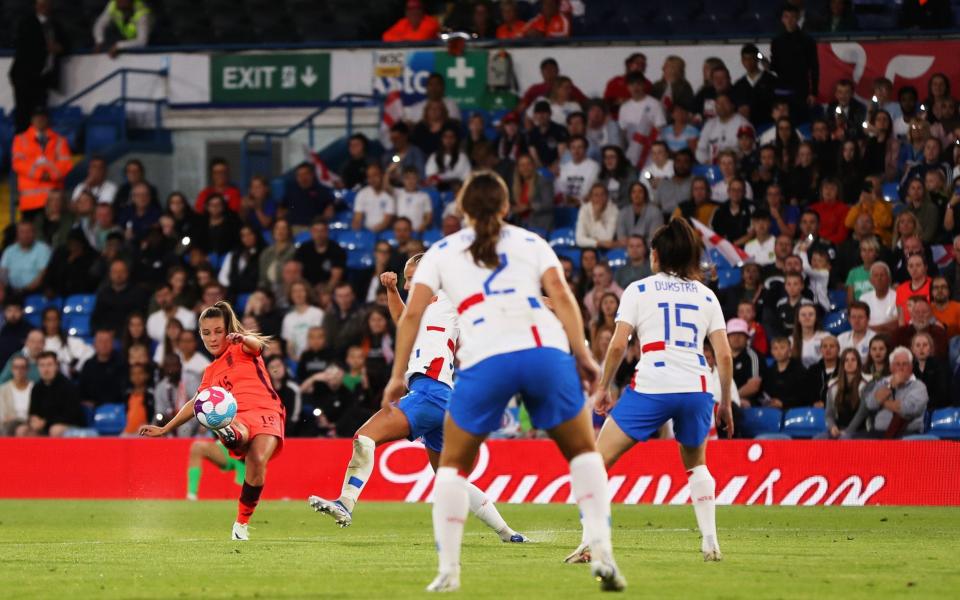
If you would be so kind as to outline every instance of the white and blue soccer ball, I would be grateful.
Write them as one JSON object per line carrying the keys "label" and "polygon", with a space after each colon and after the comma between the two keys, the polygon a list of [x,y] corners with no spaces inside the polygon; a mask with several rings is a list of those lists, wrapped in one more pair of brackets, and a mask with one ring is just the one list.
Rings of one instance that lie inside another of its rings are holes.
{"label": "white and blue soccer ball", "polygon": [[237,410],[237,402],[231,392],[221,387],[214,386],[200,391],[194,403],[194,410],[197,420],[205,427],[209,429],[218,429],[228,426],[236,416]]}

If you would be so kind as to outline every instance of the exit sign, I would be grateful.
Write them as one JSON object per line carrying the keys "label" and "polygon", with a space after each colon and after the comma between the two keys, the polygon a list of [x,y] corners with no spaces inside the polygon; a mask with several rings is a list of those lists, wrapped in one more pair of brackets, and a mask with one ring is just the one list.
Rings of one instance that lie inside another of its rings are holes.
{"label": "exit sign", "polygon": [[210,79],[211,103],[297,103],[327,101],[330,97],[330,55],[326,53],[272,53],[268,54],[228,54],[212,55],[210,65]]}

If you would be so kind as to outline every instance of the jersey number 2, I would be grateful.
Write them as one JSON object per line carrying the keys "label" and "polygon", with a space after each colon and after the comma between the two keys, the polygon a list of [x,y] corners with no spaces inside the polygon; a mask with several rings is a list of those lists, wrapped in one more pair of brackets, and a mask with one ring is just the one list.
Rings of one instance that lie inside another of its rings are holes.
{"label": "jersey number 2", "polygon": [[[698,311],[700,307],[690,304],[677,304],[673,306],[674,324],[677,329],[687,329],[692,331],[692,341],[681,340],[679,339],[673,340],[674,345],[681,348],[698,348],[698,329],[695,324],[683,321],[683,311],[687,310],[694,311]],[[671,303],[658,303],[658,308],[662,309],[663,313],[664,331],[664,340],[667,344],[671,342]]]}
{"label": "jersey number 2", "polygon": [[484,294],[488,296],[500,294],[511,294],[515,292],[513,288],[493,290],[490,285],[493,284],[494,279],[503,272],[507,266],[507,256],[504,252],[498,255],[499,261],[499,265],[484,282]]}

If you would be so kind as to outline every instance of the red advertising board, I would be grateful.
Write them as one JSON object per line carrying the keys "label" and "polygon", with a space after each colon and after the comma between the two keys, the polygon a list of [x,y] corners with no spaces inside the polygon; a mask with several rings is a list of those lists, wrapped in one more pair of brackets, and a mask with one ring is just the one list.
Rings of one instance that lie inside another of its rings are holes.
{"label": "red advertising board", "polygon": [[896,101],[896,92],[905,85],[912,85],[918,90],[920,103],[927,97],[927,83],[931,75],[943,72],[951,82],[960,80],[960,40],[915,40],[910,41],[847,42],[823,42],[818,44],[818,51],[820,70],[820,102],[833,102],[833,86],[839,79],[851,79],[855,84],[855,93],[859,98],[869,100],[873,94],[873,80],[879,77],[886,77],[894,83],[894,96],[890,99]]}
{"label": "red advertising board", "polygon": [[[960,505],[960,487],[955,476],[960,470],[960,443],[939,442],[714,441],[708,449],[708,463],[717,481],[717,499],[721,504],[844,505]],[[106,439],[5,439],[0,439],[0,498],[182,498],[185,494],[186,464],[190,440]],[[539,440],[522,441],[491,441],[485,444],[471,479],[498,502],[570,502],[567,465],[551,442]],[[337,496],[351,451],[351,440],[312,440],[288,439],[283,454],[271,463],[265,494],[267,498],[305,499],[309,494]],[[663,441],[640,444],[621,459],[609,475],[614,502],[673,504],[688,502],[689,493],[675,443]],[[365,500],[430,501],[433,477],[421,445],[401,441],[378,449],[374,473],[364,490]],[[231,475],[206,467],[200,493],[201,498],[235,498],[238,492]]]}

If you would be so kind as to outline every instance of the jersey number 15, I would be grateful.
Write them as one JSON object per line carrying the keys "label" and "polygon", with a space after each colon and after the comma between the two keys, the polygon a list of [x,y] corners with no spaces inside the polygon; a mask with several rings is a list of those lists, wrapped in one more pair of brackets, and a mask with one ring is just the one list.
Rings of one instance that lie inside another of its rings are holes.
{"label": "jersey number 15", "polygon": [[[690,304],[678,304],[672,305],[666,302],[657,305],[663,312],[664,334],[664,341],[669,344],[672,340],[675,346],[682,348],[698,348],[698,327],[693,323],[683,321],[683,311],[698,311],[700,307]],[[680,337],[684,328],[692,332],[692,341],[677,339],[671,340],[671,311],[673,315],[674,335]]]}

